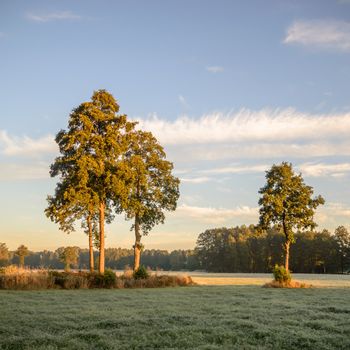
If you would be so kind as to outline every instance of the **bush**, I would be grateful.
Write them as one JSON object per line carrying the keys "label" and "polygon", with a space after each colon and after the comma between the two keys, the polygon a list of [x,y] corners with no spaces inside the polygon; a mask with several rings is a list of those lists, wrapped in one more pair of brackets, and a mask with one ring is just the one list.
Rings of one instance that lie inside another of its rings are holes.
{"label": "bush", "polygon": [[276,264],[273,270],[273,273],[275,281],[283,284],[287,284],[291,282],[291,276],[290,272],[286,270],[284,266],[280,266]]}
{"label": "bush", "polygon": [[89,288],[111,288],[115,287],[117,278],[115,272],[112,270],[107,269],[104,273],[105,274],[95,273],[89,273],[88,277],[89,281]]}
{"label": "bush", "polygon": [[145,266],[141,265],[136,271],[134,271],[133,275],[134,279],[147,279],[149,276],[149,274]]}
{"label": "bush", "polygon": [[116,282],[116,275],[114,271],[109,269],[108,269],[104,272],[103,279],[103,287],[106,288],[112,288],[115,286]]}
{"label": "bush", "polygon": [[117,289],[128,288],[152,288],[169,287],[193,285],[194,284],[191,278],[187,276],[150,275],[143,265],[135,272],[135,276],[124,275],[117,278],[116,274],[111,270],[106,270],[104,274],[85,272],[65,272],[42,270],[36,270],[24,269],[13,266],[0,269],[0,289],[16,290],[52,289],[76,289],[99,288],[113,288]]}
{"label": "bush", "polygon": [[88,275],[89,274],[80,272],[78,273],[66,272],[50,271],[49,274],[53,279],[53,283],[55,287],[59,287],[65,289],[85,289],[89,287]]}

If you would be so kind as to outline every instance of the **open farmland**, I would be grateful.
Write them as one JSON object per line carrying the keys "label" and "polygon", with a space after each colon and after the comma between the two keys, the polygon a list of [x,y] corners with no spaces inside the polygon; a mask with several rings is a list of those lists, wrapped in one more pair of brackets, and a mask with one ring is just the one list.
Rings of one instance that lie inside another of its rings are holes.
{"label": "open farmland", "polygon": [[[266,273],[211,273],[196,271],[187,272],[179,271],[157,271],[158,275],[189,275],[195,283],[199,285],[251,285],[260,286],[271,281],[273,278],[272,274]],[[322,274],[292,274],[294,280],[310,284],[314,287],[331,288],[345,287],[350,288],[350,275]],[[122,275],[124,271],[117,271],[117,275]]]}
{"label": "open farmland", "polygon": [[[195,272],[189,274],[195,283],[202,285],[262,285],[271,281],[273,277],[272,274],[256,273],[257,274],[247,273],[217,273]],[[342,287],[350,287],[350,275],[338,275],[316,274],[293,274],[293,279],[297,281],[308,283],[315,287],[325,287],[329,288]]]}
{"label": "open farmland", "polygon": [[267,289],[252,285],[206,286],[158,289],[108,290],[77,290],[21,291],[0,291],[0,349],[148,349],[161,348],[174,349],[205,349],[226,348],[249,349],[289,349],[293,348],[314,349],[350,349],[350,289],[343,287],[330,287],[332,282],[328,282],[328,288],[297,289]]}

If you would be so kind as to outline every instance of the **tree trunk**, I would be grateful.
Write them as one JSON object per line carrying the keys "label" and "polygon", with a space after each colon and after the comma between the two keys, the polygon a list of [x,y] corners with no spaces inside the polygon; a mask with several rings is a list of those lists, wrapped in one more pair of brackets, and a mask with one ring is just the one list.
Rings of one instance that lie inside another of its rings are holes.
{"label": "tree trunk", "polygon": [[93,272],[94,270],[94,259],[93,246],[92,229],[91,216],[89,215],[87,219],[88,228],[89,240],[89,262],[90,272]]}
{"label": "tree trunk", "polygon": [[289,253],[290,245],[290,241],[286,241],[285,244],[285,267],[286,271],[289,271]]}
{"label": "tree trunk", "polygon": [[344,271],[344,257],[342,251],[341,253],[341,272],[343,275]]}
{"label": "tree trunk", "polygon": [[24,266],[24,257],[25,256],[21,255],[19,256],[20,266],[22,269]]}
{"label": "tree trunk", "polygon": [[139,268],[140,264],[141,246],[141,237],[139,223],[139,219],[137,214],[135,217],[135,236],[134,255],[134,271],[135,271]]}
{"label": "tree trunk", "polygon": [[283,216],[283,220],[282,220],[284,235],[285,235],[286,241],[284,246],[285,250],[285,267],[286,271],[289,271],[289,255],[290,243],[287,226],[286,223],[285,218],[286,216],[284,211]]}
{"label": "tree trunk", "polygon": [[100,236],[99,259],[99,273],[103,274],[105,270],[105,265],[104,246],[104,224],[105,218],[104,220],[105,212],[105,203],[101,202],[100,204],[99,211],[99,232]]}

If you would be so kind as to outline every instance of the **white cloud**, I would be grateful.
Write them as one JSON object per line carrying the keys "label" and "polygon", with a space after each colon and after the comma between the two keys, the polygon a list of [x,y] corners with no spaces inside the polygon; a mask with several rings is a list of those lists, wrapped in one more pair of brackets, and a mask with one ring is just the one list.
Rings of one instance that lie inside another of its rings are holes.
{"label": "white cloud", "polygon": [[331,215],[336,216],[350,217],[350,208],[341,203],[337,203],[331,202],[325,206],[325,210],[329,212]]}
{"label": "white cloud", "polygon": [[324,226],[331,231],[340,225],[349,225],[350,213],[350,208],[343,203],[331,202],[327,203],[323,206],[322,206],[316,211],[315,220],[320,226]]}
{"label": "white cloud", "polygon": [[207,66],[206,69],[208,72],[216,74],[214,73],[220,73],[224,71],[224,68],[220,66]]}
{"label": "white cloud", "polygon": [[11,181],[18,180],[32,180],[47,179],[50,177],[49,172],[49,165],[44,162],[37,162],[35,163],[27,164],[5,163],[0,163],[0,180],[3,181],[7,180]]}
{"label": "white cloud", "polygon": [[207,177],[195,177],[191,178],[180,178],[180,181],[184,183],[188,183],[199,184],[208,182],[212,180],[211,178]]}
{"label": "white cloud", "polygon": [[181,116],[174,120],[167,120],[154,116],[145,119],[139,118],[139,128],[151,131],[166,148],[172,159],[190,162],[194,160],[212,160],[246,158],[282,158],[289,157],[302,158],[341,155],[345,156],[350,155],[350,141],[348,137],[350,133],[350,112],[321,114],[300,112],[292,108],[285,109],[263,109],[255,111],[247,109],[242,109],[236,112],[223,113],[217,112],[204,115],[198,118],[192,118],[188,116]]}
{"label": "white cloud", "polygon": [[331,20],[312,20],[310,21],[296,21],[288,28],[286,36],[284,40],[284,44],[292,44],[294,43],[303,45],[308,47],[312,47],[334,49],[344,51],[350,51],[350,22]]}
{"label": "white cloud", "polygon": [[57,146],[52,135],[48,135],[35,139],[25,136],[21,137],[11,136],[4,130],[0,130],[0,154],[8,156],[32,156],[36,157],[46,153],[56,153],[58,150]]}
{"label": "white cloud", "polygon": [[265,171],[269,169],[270,165],[250,165],[246,166],[238,165],[231,165],[233,166],[219,168],[215,168],[201,171],[202,173],[209,174],[238,174],[253,173],[258,172],[260,173]]}
{"label": "white cloud", "polygon": [[225,222],[238,217],[249,218],[253,218],[257,220],[258,216],[258,208],[252,208],[247,206],[243,206],[237,207],[233,209],[219,208],[205,207],[191,206],[184,204],[179,206],[174,215],[183,217],[187,217],[209,223],[213,223],[217,224]]}
{"label": "white cloud", "polygon": [[46,14],[29,13],[26,15],[27,19],[37,22],[46,22],[60,20],[77,20],[81,19],[81,16],[75,14],[70,11],[56,11],[58,12],[44,13]]}
{"label": "white cloud", "polygon": [[139,127],[143,129],[151,130],[162,143],[167,144],[184,144],[217,143],[251,141],[259,142],[274,141],[290,141],[303,139],[310,140],[319,140],[323,138],[340,137],[350,134],[350,113],[328,114],[311,114],[299,112],[291,108],[276,110],[265,109],[254,111],[247,109],[242,109],[238,112],[225,114],[220,112],[204,115],[198,119],[191,118],[187,116],[182,116],[173,121],[162,120],[156,116],[143,120],[139,118]]}
{"label": "white cloud", "polygon": [[323,163],[306,163],[299,165],[298,168],[302,173],[303,175],[313,177],[329,176],[338,177],[344,176],[345,174],[350,172],[350,163],[327,164]]}

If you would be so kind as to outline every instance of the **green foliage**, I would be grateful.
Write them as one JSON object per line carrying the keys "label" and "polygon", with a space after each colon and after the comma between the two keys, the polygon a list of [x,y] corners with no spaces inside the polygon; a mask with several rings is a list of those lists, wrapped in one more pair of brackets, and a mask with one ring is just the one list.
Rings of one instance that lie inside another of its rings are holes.
{"label": "green foliage", "polygon": [[84,273],[73,273],[65,272],[51,271],[50,270],[49,275],[53,280],[53,288],[55,288],[59,287],[65,289],[85,289],[89,287],[89,283],[88,274]]}
{"label": "green foliage", "polygon": [[342,273],[347,270],[349,269],[350,271],[350,233],[344,226],[341,226],[337,227],[334,234],[335,240],[337,244],[337,249]]}
{"label": "green foliage", "polygon": [[29,251],[27,247],[23,245],[20,245],[15,252],[15,256],[16,254],[19,258],[19,263],[21,267],[23,267],[25,262],[25,257],[29,255]]}
{"label": "green foliage", "polygon": [[292,165],[288,163],[284,162],[280,165],[273,165],[271,169],[266,173],[267,184],[258,191],[263,196],[259,199],[260,211],[260,225],[264,230],[276,224],[282,228],[287,241],[294,242],[294,237],[293,230],[300,230],[313,229],[317,226],[313,219],[315,210],[319,205],[324,204],[324,200],[320,195],[312,199],[313,191],[313,187],[305,185],[301,174],[297,175],[293,172]]}
{"label": "green foliage", "polygon": [[89,274],[89,284],[90,288],[112,288],[116,287],[117,279],[115,272],[112,270],[108,269],[106,270],[105,270],[104,274],[98,273],[93,273]]}
{"label": "green foliage", "polygon": [[260,210],[259,225],[263,230],[272,227],[270,226],[278,225],[284,233],[286,242],[285,246],[286,258],[285,266],[288,271],[289,265],[289,248],[290,244],[295,242],[294,232],[297,230],[302,231],[309,229],[313,230],[317,226],[313,218],[317,207],[325,202],[323,198],[319,196],[312,198],[313,192],[313,188],[305,184],[301,174],[297,175],[294,172],[290,163],[283,162],[279,165],[273,165],[271,169],[266,172],[266,185],[258,191],[262,195],[259,200]]}
{"label": "green foliage", "polygon": [[149,274],[145,266],[143,265],[141,265],[135,272],[134,270],[133,277],[136,279],[147,279],[149,276]]}
{"label": "green foliage", "polygon": [[122,155],[126,152],[128,144],[127,136],[135,124],[128,122],[125,115],[117,115],[119,106],[113,96],[104,90],[94,91],[90,102],[84,102],[74,109],[70,115],[67,131],[61,130],[56,136],[56,142],[59,147],[60,155],[51,166],[51,177],[59,176],[60,180],[56,187],[55,195],[47,197],[49,205],[45,212],[50,219],[59,224],[62,230],[69,232],[74,229],[73,224],[76,220],[88,218],[93,221],[99,220],[99,226],[100,272],[104,273],[104,226],[105,220],[112,220],[112,204],[119,213],[126,200],[127,194],[127,185],[128,173]]}
{"label": "green foliage", "polygon": [[276,282],[283,283],[287,284],[291,282],[291,276],[290,272],[286,270],[284,266],[281,266],[276,264],[273,270],[273,272],[274,278]]}
{"label": "green foliage", "polygon": [[7,264],[9,260],[9,251],[5,243],[0,243],[0,267],[3,266],[7,265]]}
{"label": "green foliage", "polygon": [[175,210],[179,194],[179,179],[172,175],[173,164],[165,159],[166,155],[163,148],[151,133],[137,130],[130,134],[129,148],[126,154],[126,163],[130,173],[129,192],[125,210],[127,219],[131,219],[136,217],[143,233],[146,234],[151,230],[153,226],[165,221],[164,211],[171,211]]}
{"label": "green foliage", "polygon": [[79,253],[79,247],[60,247],[62,248],[58,248],[56,252],[61,262],[63,262],[65,266],[65,271],[69,271],[71,266],[71,265],[75,265],[78,263]]}

